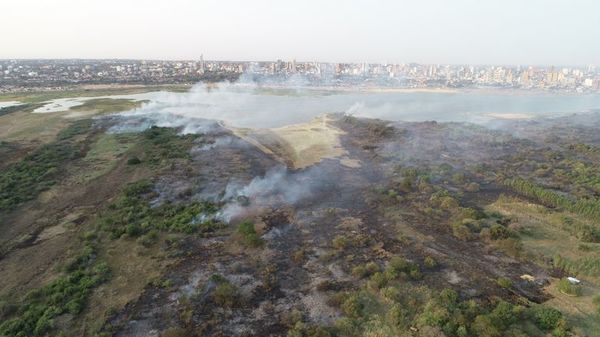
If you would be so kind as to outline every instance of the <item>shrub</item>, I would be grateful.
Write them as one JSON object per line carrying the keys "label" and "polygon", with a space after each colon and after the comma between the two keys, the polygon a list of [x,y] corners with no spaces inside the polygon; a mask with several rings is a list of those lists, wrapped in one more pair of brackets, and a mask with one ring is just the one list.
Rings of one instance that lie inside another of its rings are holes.
{"label": "shrub", "polygon": [[501,337],[501,332],[495,327],[493,320],[489,316],[485,315],[478,315],[475,319],[472,325],[472,329],[475,333],[476,336],[483,337]]}
{"label": "shrub", "polygon": [[339,290],[340,288],[340,284],[335,281],[329,280],[325,280],[320,282],[316,285],[316,289],[319,291],[324,291]]}
{"label": "shrub", "polygon": [[598,294],[594,297],[593,302],[596,306],[597,306],[596,311],[599,316],[600,314],[600,294]]}
{"label": "shrub", "polygon": [[263,245],[263,240],[259,236],[256,231],[253,223],[248,220],[244,220],[238,227],[237,232],[239,236],[241,242],[244,246],[249,247],[259,247]]}
{"label": "shrub", "polygon": [[9,320],[4,320],[0,325],[0,336],[7,337],[36,336],[46,336],[53,327],[53,319],[64,313],[77,314],[82,311],[93,288],[108,279],[110,273],[106,264],[97,262],[95,247],[88,244],[79,257],[67,267],[67,273],[43,287],[34,290],[27,294],[20,302],[16,311],[19,315]]}
{"label": "shrub", "polygon": [[490,314],[490,318],[491,318],[495,326],[500,328],[503,330],[507,329],[508,327],[516,322],[519,317],[520,311],[520,307],[516,307],[509,303],[501,300],[492,311]]}
{"label": "shrub", "polygon": [[232,307],[236,302],[238,296],[237,289],[235,286],[228,282],[223,282],[218,284],[214,291],[213,297],[216,304],[225,307]]}
{"label": "shrub", "polygon": [[388,281],[387,276],[380,272],[377,272],[371,276],[368,282],[368,286],[373,289],[379,290],[380,289],[387,285]]}
{"label": "shrub", "polygon": [[364,265],[360,265],[353,267],[353,268],[351,272],[354,277],[361,278],[365,278],[363,277],[369,276],[367,271]]}
{"label": "shrub", "polygon": [[515,257],[520,257],[523,251],[523,243],[517,238],[507,238],[509,239],[505,239],[497,240],[495,243],[496,246],[503,251],[509,255]]}
{"label": "shrub", "polygon": [[516,233],[504,226],[499,224],[495,224],[490,227],[490,236],[492,240],[508,239],[509,238],[516,237]]}
{"label": "shrub", "polygon": [[359,297],[358,294],[352,294],[345,299],[341,306],[342,311],[348,316],[353,318],[357,318],[360,316],[364,306]]}
{"label": "shrub", "polygon": [[473,182],[471,183],[470,183],[465,186],[465,190],[472,193],[479,192],[480,189],[480,185],[474,182]]}
{"label": "shrub", "polygon": [[345,248],[349,246],[349,239],[342,235],[338,235],[332,240],[332,244],[335,249],[340,250],[344,250]]}
{"label": "shrub", "polygon": [[53,186],[60,177],[62,170],[59,169],[73,160],[81,156],[79,148],[70,141],[59,141],[44,145],[20,161],[8,167],[0,172],[0,211],[6,211],[11,210],[24,202],[34,199],[37,195]]}
{"label": "shrub", "polygon": [[371,261],[365,264],[365,268],[368,274],[371,275],[379,271],[380,271],[380,266],[376,263]]}
{"label": "shrub", "polygon": [[558,282],[557,287],[559,291],[568,295],[575,296],[580,296],[582,292],[581,286],[580,285],[572,284],[568,279],[564,278]]}
{"label": "shrub", "polygon": [[182,328],[171,327],[161,333],[160,337],[184,337],[189,336],[189,331],[186,330]]}
{"label": "shrub", "polygon": [[540,329],[545,330],[551,330],[557,328],[561,322],[563,318],[561,312],[553,308],[538,305],[532,309],[532,313],[533,319],[535,323]]}
{"label": "shrub", "polygon": [[454,236],[459,239],[465,241],[471,240],[472,238],[472,234],[468,227],[464,225],[461,223],[456,223],[452,225],[453,234]]}
{"label": "shrub", "polygon": [[399,277],[403,274],[405,274],[411,278],[416,280],[421,278],[422,276],[418,265],[407,260],[401,257],[396,257],[391,258],[385,271],[385,275],[390,279],[394,279]]}
{"label": "shrub", "polygon": [[436,260],[432,257],[431,256],[427,256],[424,260],[424,264],[426,268],[431,269],[432,269],[438,266],[438,264]]}
{"label": "shrub", "polygon": [[130,165],[136,165],[141,164],[141,160],[137,157],[135,156],[133,157],[132,157],[127,160],[127,164]]}
{"label": "shrub", "polygon": [[[200,216],[214,214],[217,209],[214,204],[208,202],[166,203],[152,208],[147,200],[153,195],[154,184],[150,181],[144,179],[136,182],[128,184],[123,190],[120,197],[114,202],[108,206],[107,210],[102,213],[97,221],[103,230],[110,232],[111,239],[119,238],[124,234],[135,237],[154,231],[162,230],[175,232],[192,233],[198,231],[210,231],[221,225],[213,220],[199,220]],[[149,237],[142,239],[140,243],[152,244],[154,233],[150,233]]]}
{"label": "shrub", "polygon": [[512,282],[509,278],[503,277],[499,277],[497,280],[497,284],[501,287],[507,289],[511,287],[512,286]]}
{"label": "shrub", "polygon": [[378,263],[372,262],[365,263],[367,264],[355,266],[352,270],[352,275],[358,278],[365,278],[365,277],[373,275],[375,273],[380,271],[379,265],[376,264]]}

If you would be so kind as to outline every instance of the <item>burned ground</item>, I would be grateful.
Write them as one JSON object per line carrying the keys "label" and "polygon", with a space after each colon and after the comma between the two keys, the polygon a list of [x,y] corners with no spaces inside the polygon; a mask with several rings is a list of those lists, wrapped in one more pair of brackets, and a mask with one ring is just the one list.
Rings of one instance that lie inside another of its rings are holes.
{"label": "burned ground", "polygon": [[[550,331],[569,331],[585,336],[585,332],[560,325],[544,330],[529,317],[553,296],[544,289],[558,267],[568,274],[568,266],[556,266],[547,255],[535,258],[519,239],[527,234],[523,218],[496,211],[498,201],[507,199],[544,204],[539,196],[511,188],[504,182],[512,173],[542,184],[543,188],[565,187],[559,192],[592,198],[596,193],[584,178],[566,175],[561,171],[535,175],[556,151],[564,158],[579,158],[584,166],[595,163],[595,140],[588,130],[580,139],[567,132],[551,150],[539,138],[523,135],[527,127],[515,124],[520,136],[467,124],[447,123],[394,123],[331,114],[331,125],[340,131],[340,143],[346,158],[327,158],[304,168],[285,167],[286,162],[216,123],[194,135],[181,135],[182,129],[153,128],[138,134],[118,129],[119,117],[97,119],[89,133],[79,136],[82,152],[49,190],[3,215],[1,271],[12,276],[2,281],[2,297],[17,297],[62,277],[55,269],[73,259],[74,252],[91,242],[96,246],[98,260],[105,259],[113,275],[87,294],[86,307],[56,314],[47,334],[62,330],[66,335],[137,336],[275,336],[318,335],[364,335],[376,328],[367,323],[387,315],[406,296],[417,312],[406,315],[407,323],[397,323],[389,335],[423,336],[435,330],[449,336],[461,336],[462,331],[483,336],[474,316],[453,327],[451,319],[428,320],[428,310],[438,295],[455,291],[459,305],[480,306],[478,317],[486,317],[506,302],[525,313],[509,328],[540,336]],[[125,144],[122,151],[100,156],[99,138],[112,136],[110,144]],[[100,175],[80,180],[81,171],[98,169],[98,158],[108,158],[111,162]],[[1,313],[5,320],[16,319],[26,308],[27,299],[8,304],[22,308]],[[17,161],[23,148],[11,143],[0,148]],[[359,314],[352,311],[354,301],[363,301]],[[355,332],[343,324],[354,318]],[[563,212],[559,204],[546,212]],[[141,271],[130,266],[135,262],[145,267]],[[208,203],[198,212],[195,203]],[[31,267],[18,270],[29,259]],[[360,164],[345,166],[344,159]],[[546,127],[559,128],[552,120]],[[569,161],[560,161],[561,165],[576,165]],[[521,278],[531,274],[535,282]],[[90,152],[98,156],[86,161]],[[389,295],[406,292],[414,295]]]}

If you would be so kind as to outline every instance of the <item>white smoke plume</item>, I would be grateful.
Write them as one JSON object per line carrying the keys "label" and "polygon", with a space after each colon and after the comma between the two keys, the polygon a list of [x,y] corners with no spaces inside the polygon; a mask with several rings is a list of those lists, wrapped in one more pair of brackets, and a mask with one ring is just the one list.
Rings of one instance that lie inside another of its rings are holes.
{"label": "white smoke plume", "polygon": [[229,183],[225,190],[223,201],[227,202],[220,215],[222,220],[228,222],[253,211],[268,207],[273,207],[289,205],[293,205],[310,197],[313,193],[317,185],[325,176],[322,171],[316,167],[300,172],[291,172],[283,166],[279,166],[267,171],[265,175],[256,177],[246,185],[233,181]]}

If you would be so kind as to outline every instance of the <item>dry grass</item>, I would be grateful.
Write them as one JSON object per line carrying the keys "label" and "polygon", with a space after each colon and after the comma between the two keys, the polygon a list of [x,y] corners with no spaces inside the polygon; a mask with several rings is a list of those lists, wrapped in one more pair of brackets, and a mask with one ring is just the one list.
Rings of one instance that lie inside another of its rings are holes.
{"label": "dry grass", "polygon": [[[330,117],[326,115],[316,118],[308,123],[285,126],[280,128],[251,130],[243,129],[233,130],[237,135],[245,139],[258,147],[266,153],[273,154],[280,158],[285,163],[297,169],[304,168],[319,162],[326,158],[340,158],[347,155],[347,151],[340,145],[340,136],[344,132],[330,125]],[[343,158],[345,164],[350,167],[357,167],[361,165],[356,161],[348,158]]]}
{"label": "dry grass", "polygon": [[[113,311],[123,308],[128,302],[136,300],[151,279],[159,277],[167,266],[173,261],[166,258],[160,244],[156,244],[148,248],[143,247],[132,239],[124,238],[117,240],[104,242],[100,248],[100,259],[107,262],[113,276],[110,280],[96,289],[90,298],[88,307],[81,317],[81,333],[88,332],[95,330],[103,323],[105,318]],[[164,235],[161,235],[159,242],[164,240]]]}
{"label": "dry grass", "polygon": [[[586,221],[572,214],[564,212],[559,213],[550,211],[542,206],[511,198],[501,198],[500,200],[488,206],[489,210],[499,212],[514,219],[522,228],[521,233],[528,233],[525,235],[521,235],[525,250],[533,256],[542,256],[546,258],[551,258],[559,254],[564,257],[573,260],[589,257],[598,257],[600,250],[600,244],[585,243],[589,246],[595,248],[588,251],[579,250],[580,241],[563,229],[562,216],[567,215],[575,221]],[[558,309],[565,314],[574,327],[582,336],[594,336],[600,329],[600,319],[592,302],[594,296],[600,292],[599,279],[595,277],[577,276],[583,280],[582,295],[577,297],[564,294],[557,289],[558,280],[554,279],[545,290],[554,297],[544,304]]]}

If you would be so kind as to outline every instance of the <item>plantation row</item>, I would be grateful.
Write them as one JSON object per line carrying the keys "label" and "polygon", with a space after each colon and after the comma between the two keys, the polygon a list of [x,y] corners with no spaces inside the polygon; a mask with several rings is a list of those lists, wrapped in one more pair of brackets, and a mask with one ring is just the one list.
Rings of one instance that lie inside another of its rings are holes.
{"label": "plantation row", "polygon": [[520,194],[537,200],[546,206],[565,209],[572,212],[594,220],[600,220],[600,202],[596,199],[584,199],[582,198],[574,200],[548,189],[539,186],[522,178],[506,179],[503,184]]}

